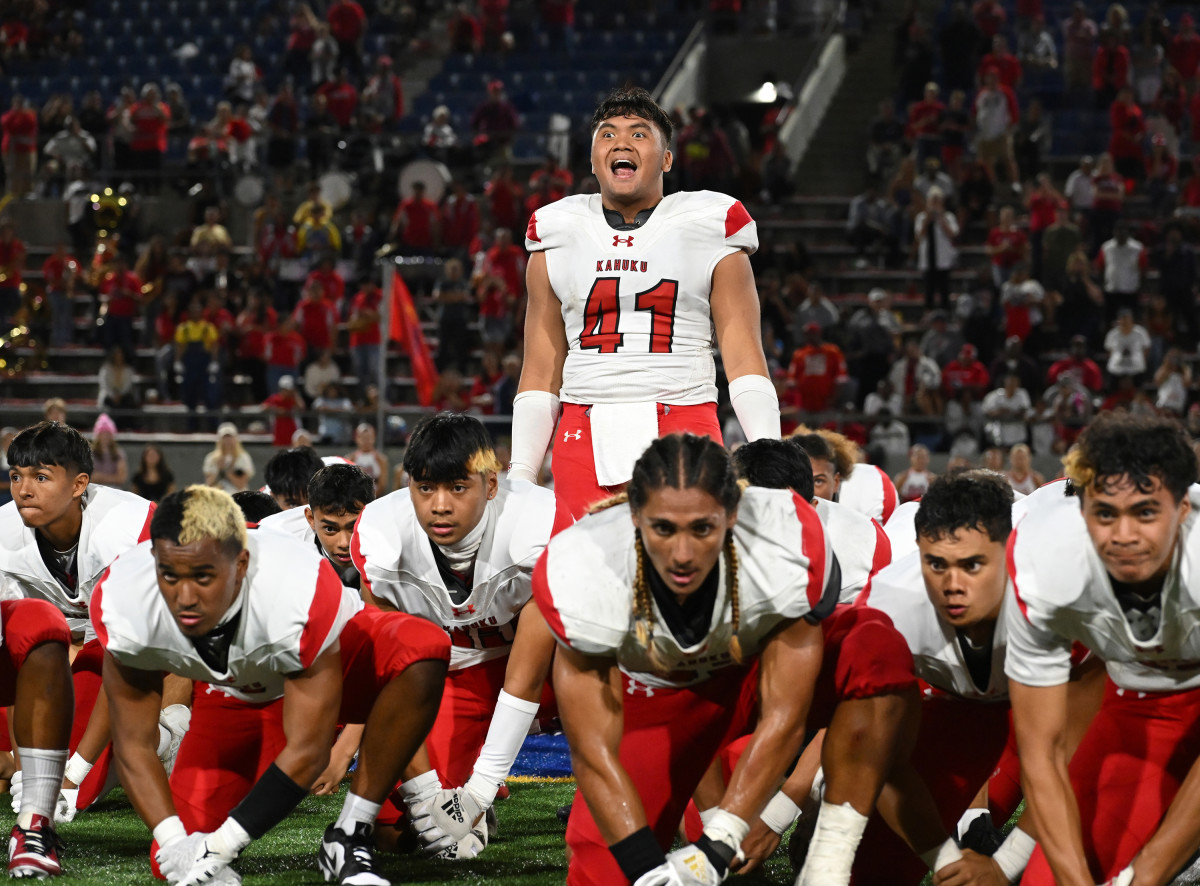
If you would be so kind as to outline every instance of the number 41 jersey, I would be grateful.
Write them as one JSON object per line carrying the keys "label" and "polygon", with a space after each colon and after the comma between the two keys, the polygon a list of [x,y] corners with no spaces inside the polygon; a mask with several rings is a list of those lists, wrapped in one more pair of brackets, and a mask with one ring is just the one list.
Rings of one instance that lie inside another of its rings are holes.
{"label": "number 41 jersey", "polygon": [[720,260],[739,251],[754,253],[758,244],[756,225],[740,202],[714,191],[679,192],[664,198],[640,228],[616,231],[605,220],[600,194],[571,196],[537,210],[527,228],[526,249],[545,252],[550,285],[561,304],[569,350],[565,361],[560,399],[578,404],[651,402],[690,405],[717,401],[710,297],[713,271]]}

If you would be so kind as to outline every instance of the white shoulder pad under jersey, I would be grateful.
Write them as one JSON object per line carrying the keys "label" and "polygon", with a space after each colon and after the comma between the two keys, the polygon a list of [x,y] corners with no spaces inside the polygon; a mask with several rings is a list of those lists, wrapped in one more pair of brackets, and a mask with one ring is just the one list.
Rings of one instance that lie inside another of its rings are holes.
{"label": "white shoulder pad under jersey", "polygon": [[[654,645],[667,670],[656,673],[647,651],[638,644],[633,628],[633,587],[637,570],[634,531],[628,504],[621,504],[589,516],[554,537],[535,572],[534,591],[540,609],[559,642],[586,655],[615,658],[622,670],[648,687],[691,686],[730,664],[731,608],[727,592],[726,558],[722,555],[717,595],[708,636],[691,647],[680,648],[655,603]],[[805,616],[833,601],[837,590],[825,595],[826,578],[837,570],[819,518],[813,508],[789,491],[750,487],[742,496],[734,536],[738,562],[739,624],[738,638],[744,656],[757,655],[769,634],[781,624]]]}
{"label": "white shoulder pad under jersey", "polygon": [[0,572],[9,591],[18,590],[24,596],[48,600],[65,615],[73,635],[90,640],[93,636],[88,615],[88,603],[92,590],[104,571],[116,557],[148,537],[150,520],[155,508],[154,504],[132,493],[91,483],[84,493],[84,505],[77,557],[77,586],[72,589],[65,587],[48,569],[40,554],[33,529],[25,526],[21,519],[15,501],[0,507]]}
{"label": "white shoulder pad under jersey", "polygon": [[891,545],[893,560],[897,561],[918,549],[915,526],[915,518],[920,506],[919,499],[898,504],[886,522],[884,528]]}
{"label": "white shoulder pad under jersey", "polygon": [[600,195],[574,195],[537,210],[529,223],[526,242],[528,250],[544,252],[551,286],[561,305],[568,347],[559,397],[566,402],[585,404],[649,402],[686,405],[717,401],[710,299],[713,272],[719,261],[738,252],[754,253],[758,244],[756,225],[740,202],[723,194],[701,191],[675,193],[664,198],[640,228],[617,232],[605,221]]}
{"label": "white shoulder pad under jersey", "polygon": [[859,462],[855,467],[850,476],[842,478],[839,485],[838,501],[877,521],[882,525],[886,524],[897,506],[898,498],[894,484],[889,476],[877,466]]}
{"label": "white shoulder pad under jersey", "polygon": [[407,489],[397,490],[367,505],[358,520],[351,543],[351,556],[362,578],[364,589],[401,611],[430,620],[448,632],[452,640],[451,669],[466,667],[508,654],[514,637],[516,616],[530,597],[533,568],[549,540],[555,513],[554,493],[531,483],[501,478],[497,495],[488,505],[485,519],[490,522],[477,552],[470,595],[460,603],[454,603],[435,559],[429,537],[419,523]]}
{"label": "white shoulder pad under jersey", "polygon": [[332,566],[310,546],[277,532],[251,531],[248,535],[249,567],[241,589],[240,623],[229,648],[228,665],[224,673],[215,672],[201,658],[191,640],[180,631],[160,591],[150,542],[144,543],[116,559],[92,595],[91,614],[96,634],[104,647],[119,663],[135,669],[164,671],[212,684],[232,696],[256,704],[282,697],[285,676],[305,670],[338,639],[345,624],[362,606],[355,592],[344,587]]}
{"label": "white shoulder pad under jersey", "polygon": [[1004,602],[993,636],[991,667],[987,688],[981,689],[974,683],[962,654],[954,629],[941,620],[927,595],[918,552],[910,552],[879,572],[873,579],[868,593],[859,599],[859,603],[884,612],[891,618],[896,628],[905,638],[913,655],[916,676],[937,689],[966,699],[982,701],[1005,701],[1008,697],[1005,663],[1007,643],[1003,611],[1009,604]]}
{"label": "white shoulder pad under jersey", "polygon": [[316,537],[307,519],[304,506],[299,506],[270,515],[262,519],[258,525],[258,529],[274,532],[280,532],[305,542],[311,546],[317,546]]}
{"label": "white shoulder pad under jersey", "polygon": [[878,523],[845,505],[823,499],[816,499],[815,507],[825,529],[828,541],[838,562],[841,574],[840,603],[852,603],[869,584],[872,576],[892,561],[891,546],[888,537]]}
{"label": "white shoulder pad under jersey", "polygon": [[1120,688],[1146,692],[1171,692],[1200,687],[1200,523],[1194,510],[1181,525],[1177,550],[1162,592],[1162,609],[1158,634],[1146,642],[1135,641],[1112,589],[1110,579],[1087,531],[1077,498],[1045,499],[1039,507],[1029,509],[1010,536],[1008,552],[1010,592],[1016,604],[1008,609],[1009,653],[1006,668],[1009,677],[1030,686],[1056,686],[1068,681],[1072,641],[1077,641],[1105,662],[1110,679]]}

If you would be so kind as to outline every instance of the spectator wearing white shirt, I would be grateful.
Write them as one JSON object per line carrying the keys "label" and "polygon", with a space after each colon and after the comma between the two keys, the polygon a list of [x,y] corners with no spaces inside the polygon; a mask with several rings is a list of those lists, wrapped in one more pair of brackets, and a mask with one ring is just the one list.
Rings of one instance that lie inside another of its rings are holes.
{"label": "spectator wearing white shirt", "polygon": [[1106,321],[1110,322],[1123,308],[1136,313],[1142,282],[1142,275],[1148,265],[1148,255],[1142,243],[1130,236],[1127,222],[1120,221],[1115,225],[1113,238],[1103,243],[1095,259],[1098,270],[1102,271],[1105,300]]}
{"label": "spectator wearing white shirt", "polygon": [[1136,379],[1147,371],[1147,356],[1152,343],[1150,336],[1145,328],[1135,323],[1132,311],[1128,308],[1119,310],[1116,325],[1106,334],[1104,346],[1108,356],[1106,371],[1115,379],[1126,376]]}
{"label": "spectator wearing white shirt", "polygon": [[1079,167],[1070,173],[1064,186],[1063,193],[1068,201],[1072,212],[1080,214],[1085,220],[1089,219],[1093,206],[1095,194],[1095,187],[1093,178],[1094,170],[1094,159],[1088,155],[1084,155],[1080,160]]}
{"label": "spectator wearing white shirt", "polygon": [[1018,55],[1023,67],[1048,70],[1058,68],[1058,54],[1055,42],[1051,34],[1046,30],[1044,15],[1038,14],[1033,17],[1029,29],[1021,33],[1018,38]]}
{"label": "spectator wearing white shirt", "polygon": [[303,377],[303,391],[310,404],[323,394],[327,386],[332,383],[341,383],[341,372],[337,364],[333,361],[331,349],[326,348],[320,351],[318,358],[306,367]]}
{"label": "spectator wearing white shirt", "polygon": [[918,270],[923,274],[925,283],[925,303],[927,309],[933,309],[936,294],[941,308],[948,309],[950,305],[950,275],[957,262],[957,250],[955,243],[959,234],[959,224],[954,214],[946,210],[944,192],[936,186],[928,191],[925,210],[917,214],[914,224],[915,233],[913,247],[916,253]]}
{"label": "spectator wearing white shirt", "polygon": [[1019,375],[1012,373],[1005,376],[1003,387],[992,390],[983,399],[982,410],[987,421],[985,432],[991,444],[1006,448],[1026,442],[1028,420],[1032,414],[1032,403],[1029,393],[1022,387]]}
{"label": "spectator wearing white shirt", "polygon": [[1005,337],[1017,336],[1024,342],[1041,325],[1043,318],[1042,308],[1045,297],[1044,287],[1036,280],[1030,277],[1028,265],[1022,262],[1014,266],[1012,275],[1001,287],[1001,300],[1005,313]]}
{"label": "spectator wearing white shirt", "polygon": [[884,408],[878,412],[878,421],[869,431],[869,446],[873,448],[878,447],[883,451],[888,466],[900,463],[907,458],[911,444],[910,432],[906,425],[894,416],[889,409]]}

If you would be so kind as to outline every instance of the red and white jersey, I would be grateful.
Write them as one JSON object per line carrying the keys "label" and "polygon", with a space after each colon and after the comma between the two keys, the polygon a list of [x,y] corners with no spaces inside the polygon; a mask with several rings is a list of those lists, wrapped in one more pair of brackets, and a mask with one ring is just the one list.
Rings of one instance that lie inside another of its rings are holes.
{"label": "red and white jersey", "polygon": [[565,402],[581,404],[653,402],[686,405],[717,401],[710,296],[713,271],[720,260],[741,250],[753,254],[758,245],[756,225],[740,202],[714,191],[679,192],[665,197],[641,227],[627,231],[614,230],[605,220],[600,194],[570,196],[537,210],[528,225],[526,249],[545,252],[550,285],[561,303],[568,347],[559,397]]}
{"label": "red and white jersey", "polygon": [[70,589],[54,576],[46,565],[39,550],[34,529],[24,526],[14,501],[0,507],[0,587],[5,597],[21,596],[44,599],[55,605],[66,617],[73,635],[89,641],[93,636],[88,611],[88,601],[95,585],[111,562],[120,554],[147,538],[155,505],[135,494],[90,483],[83,495],[83,510],[80,536],[76,553],[76,588]]}
{"label": "red and white jersey", "polygon": [[[731,606],[727,593],[726,556],[720,556],[717,592],[708,635],[693,645],[682,648],[666,625],[656,600],[653,645],[666,670],[657,672],[646,649],[639,645],[633,627],[634,585],[637,569],[635,535],[628,504],[621,504],[587,517],[555,536],[535,573],[534,592],[542,614],[559,643],[590,656],[613,657],[626,674],[648,687],[682,687],[702,682],[718,670],[731,665]],[[770,633],[782,624],[832,607],[839,588],[826,589],[826,580],[832,573],[832,555],[820,519],[812,507],[790,491],[751,487],[743,493],[733,534],[738,557],[739,643],[746,658],[758,654]]]}
{"label": "red and white jersey", "polygon": [[852,603],[870,583],[873,576],[892,561],[892,551],[888,537],[877,522],[838,502],[817,498],[815,508],[824,526],[827,538],[839,565],[841,577],[840,603]]}
{"label": "red and white jersey", "polygon": [[1004,612],[1010,605],[1006,595],[992,638],[991,665],[988,686],[982,690],[974,683],[962,652],[955,629],[940,619],[927,593],[918,552],[911,552],[880,571],[873,579],[869,591],[859,598],[859,603],[886,613],[907,642],[913,656],[916,676],[938,690],[966,699],[984,701],[1007,701],[1008,695],[1005,661],[1007,643]]}
{"label": "red and white jersey", "polygon": [[[918,549],[915,526],[915,518],[920,506],[920,501],[911,501],[898,504],[884,528],[891,543],[893,560],[898,560]],[[1014,490],[1014,503],[1012,511],[1012,525],[1016,525],[1019,520],[1029,509],[1054,498],[1062,498],[1066,480],[1060,480],[1046,484],[1027,496]]]}
{"label": "red and white jersey", "polygon": [[258,524],[258,529],[275,532],[280,532],[302,541],[311,546],[317,546],[315,533],[309,523],[305,514],[306,506],[298,506],[265,517]]}
{"label": "red and white jersey", "polygon": [[500,480],[497,496],[488,503],[483,520],[489,521],[476,555],[469,596],[455,604],[435,558],[430,539],[419,522],[408,489],[397,490],[367,505],[358,520],[351,543],[351,557],[362,578],[363,588],[400,611],[427,619],[442,627],[452,637],[451,669],[464,668],[509,654],[515,633],[514,619],[530,597],[533,570],[550,537],[555,511],[553,492],[525,481]]}
{"label": "red and white jersey", "polygon": [[[1054,507],[1052,497],[1043,497],[1045,505],[1029,509],[1010,537],[1008,551],[1010,591],[1015,604],[1009,607],[1007,618],[1010,649],[1006,669],[1009,677],[1029,686],[1056,686],[1068,681],[1072,643],[1077,641],[1106,663],[1109,678],[1122,689],[1145,692],[1173,692],[1200,687],[1200,522],[1194,509],[1181,525],[1177,549],[1162,591],[1160,618],[1156,634],[1144,642],[1136,639],[1114,594],[1108,574],[1090,539],[1077,498],[1062,497]],[[1024,500],[1028,503],[1041,496],[1041,490]],[[1193,485],[1190,496],[1195,500],[1199,490]]]}
{"label": "red and white jersey", "polygon": [[859,462],[849,476],[840,480],[838,495],[838,501],[883,524],[887,523],[897,505],[898,499],[897,492],[891,478],[877,466]]}
{"label": "red and white jersey", "polygon": [[346,623],[363,607],[355,592],[343,587],[334,567],[309,546],[278,532],[249,531],[248,536],[249,565],[235,605],[240,607],[240,622],[230,643],[226,672],[215,672],[198,653],[192,641],[181,632],[158,587],[155,561],[148,541],[118,557],[96,587],[91,600],[91,616],[96,635],[106,651],[122,664],[135,669],[164,671],[209,683],[235,698],[254,703],[265,703],[282,697],[285,678],[311,666],[318,656],[336,643]]}

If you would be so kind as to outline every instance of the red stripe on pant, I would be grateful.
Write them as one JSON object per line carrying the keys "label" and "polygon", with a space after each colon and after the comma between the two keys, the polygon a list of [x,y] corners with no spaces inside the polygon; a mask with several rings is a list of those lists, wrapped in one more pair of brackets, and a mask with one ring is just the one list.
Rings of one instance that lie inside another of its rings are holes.
{"label": "red stripe on pant", "polygon": [[[585,515],[589,506],[618,492],[621,487],[602,487],[597,480],[588,406],[563,403],[563,411],[555,433],[552,466],[556,504],[556,518],[552,532],[557,533]],[[709,437],[721,444],[722,438],[715,402],[687,406],[658,404],[659,422],[659,436],[688,432]]]}
{"label": "red stripe on pant", "polygon": [[[1176,693],[1141,693],[1120,690],[1108,680],[1102,705],[1068,766],[1079,811],[1085,853],[1094,882],[1106,882],[1124,869],[1153,835],[1200,752],[1200,688]],[[1055,880],[1040,846],[1034,852],[1021,883],[1025,886],[1052,886]]]}

